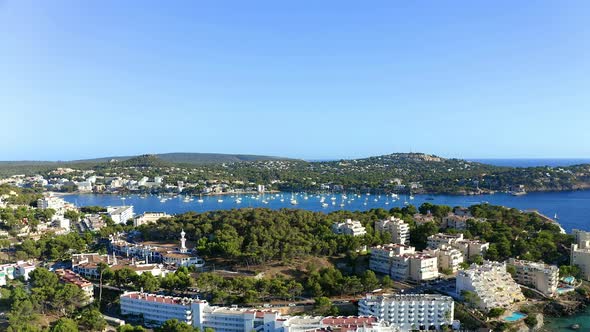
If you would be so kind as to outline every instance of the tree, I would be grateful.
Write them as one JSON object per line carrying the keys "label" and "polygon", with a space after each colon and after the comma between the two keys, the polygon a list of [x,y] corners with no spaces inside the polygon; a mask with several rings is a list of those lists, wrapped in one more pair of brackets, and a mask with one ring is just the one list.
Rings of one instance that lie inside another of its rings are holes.
{"label": "tree", "polygon": [[135,282],[137,280],[137,276],[136,272],[131,269],[127,267],[124,267],[124,268],[116,270],[114,273],[114,279],[119,288]]}
{"label": "tree", "polygon": [[99,310],[95,308],[90,308],[83,311],[78,319],[78,323],[80,327],[84,330],[91,331],[101,331],[106,328],[107,324],[106,320],[103,317]]}
{"label": "tree", "polygon": [[381,284],[383,288],[389,288],[393,287],[394,284],[390,276],[388,275],[387,275],[382,278]]}
{"label": "tree", "polygon": [[325,316],[333,315],[337,315],[338,311],[338,308],[333,305],[329,298],[325,297],[319,297],[315,299],[314,305],[313,307],[314,313]]}
{"label": "tree", "polygon": [[161,332],[193,332],[196,330],[193,327],[184,322],[180,322],[176,319],[171,319],[164,322],[161,327],[158,328],[154,331]]}
{"label": "tree", "polygon": [[488,317],[492,318],[496,318],[501,316],[505,311],[505,309],[503,308],[498,307],[496,308],[492,308],[488,313]]}
{"label": "tree", "polygon": [[78,326],[74,320],[67,318],[60,318],[51,329],[51,332],[77,332],[79,331]]}
{"label": "tree", "polygon": [[72,313],[76,309],[83,305],[87,300],[86,295],[80,288],[72,284],[67,283],[63,285],[63,287],[57,290],[55,294],[55,298],[53,302],[55,309],[61,311],[62,313],[67,315]]}
{"label": "tree", "polygon": [[152,292],[157,291],[160,287],[160,279],[154,276],[149,272],[145,272],[139,276],[138,281],[139,286],[143,288],[144,291],[148,292]]}
{"label": "tree", "polygon": [[59,281],[57,276],[55,273],[51,272],[45,268],[39,267],[29,273],[30,282],[31,286],[37,288],[48,287],[54,289],[58,285]]}
{"label": "tree", "polygon": [[377,289],[379,285],[379,281],[376,276],[374,272],[370,270],[366,270],[363,275],[361,280],[365,291],[371,291]]}
{"label": "tree", "polygon": [[143,327],[139,326],[134,326],[129,324],[125,324],[118,327],[117,328],[117,332],[144,332],[146,331]]}

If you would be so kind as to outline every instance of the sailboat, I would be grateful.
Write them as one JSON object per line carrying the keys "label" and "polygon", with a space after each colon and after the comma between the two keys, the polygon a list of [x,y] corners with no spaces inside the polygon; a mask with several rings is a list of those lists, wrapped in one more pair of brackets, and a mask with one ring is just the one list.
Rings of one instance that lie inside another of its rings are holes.
{"label": "sailboat", "polygon": [[556,220],[560,219],[558,218],[558,214],[556,213],[555,213],[554,218]]}

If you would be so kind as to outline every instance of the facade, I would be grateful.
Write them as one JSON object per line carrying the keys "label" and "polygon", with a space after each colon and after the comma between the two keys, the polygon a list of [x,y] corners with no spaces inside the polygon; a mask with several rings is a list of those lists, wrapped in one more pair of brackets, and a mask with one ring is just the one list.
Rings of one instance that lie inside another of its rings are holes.
{"label": "facade", "polygon": [[45,196],[44,197],[37,200],[37,208],[42,209],[53,209],[57,211],[63,210],[65,208],[66,202],[62,198],[51,195],[53,194],[49,194]]}
{"label": "facade", "polygon": [[61,281],[65,283],[70,283],[75,285],[83,290],[87,297],[88,301],[87,303],[90,303],[94,301],[93,288],[93,284],[84,278],[70,270],[59,269],[55,271]]}
{"label": "facade", "polygon": [[454,303],[452,298],[448,296],[425,294],[397,294],[395,295],[383,295],[377,296],[369,295],[359,301],[358,313],[362,316],[372,316],[378,319],[398,327],[401,331],[424,330],[434,329],[440,330],[443,326],[453,326],[454,308]]}
{"label": "facade", "polygon": [[415,221],[416,225],[422,225],[430,222],[434,222],[435,220],[434,216],[432,214],[428,214],[424,215],[419,213],[415,213],[417,214],[414,214],[413,219]]}
{"label": "facade", "polygon": [[134,218],[134,226],[136,227],[141,225],[150,223],[154,223],[160,219],[161,218],[168,218],[172,217],[168,214],[164,212],[146,212],[140,215],[139,215]]}
{"label": "facade", "polygon": [[3,286],[7,284],[7,279],[13,280],[14,279],[22,276],[26,282],[29,278],[29,273],[36,268],[35,264],[32,262],[19,261],[15,263],[4,264],[0,265],[0,286]]}
{"label": "facade", "polygon": [[428,247],[431,249],[438,249],[444,247],[442,246],[452,247],[460,251],[465,258],[470,259],[475,256],[479,255],[483,256],[489,247],[489,243],[478,240],[474,240],[464,239],[463,235],[462,233],[454,234],[450,234],[438,233],[428,237]]}
{"label": "facade", "polygon": [[457,294],[462,296],[463,291],[467,291],[475,293],[478,298],[476,305],[481,309],[486,311],[498,307],[507,308],[514,302],[525,300],[520,288],[506,270],[506,264],[504,263],[489,261],[485,261],[483,265],[472,264],[469,269],[460,271],[456,279],[456,288]]}
{"label": "facade", "polygon": [[392,218],[375,222],[375,230],[381,232],[385,232],[391,234],[391,243],[400,244],[408,244],[409,240],[409,227],[407,223],[401,219],[393,217]]}
{"label": "facade", "polygon": [[366,228],[362,225],[360,221],[355,221],[348,219],[343,222],[336,222],[332,225],[332,229],[335,234],[339,234],[357,236],[361,236],[366,234]]}
{"label": "facade", "polygon": [[574,228],[573,233],[575,237],[575,243],[571,245],[571,251],[570,264],[576,265],[580,268],[582,275],[585,280],[590,280],[590,232],[583,231],[575,229]]}
{"label": "facade", "polygon": [[209,328],[219,332],[293,332],[338,330],[342,331],[375,332],[403,332],[397,325],[384,323],[376,317],[360,316],[342,317],[283,316],[277,311],[246,308],[210,306],[206,301],[194,299],[166,296],[136,292],[128,292],[120,295],[121,315],[142,316],[145,324],[149,326],[158,326],[170,319],[176,319],[201,329]]}
{"label": "facade", "polygon": [[459,270],[460,264],[464,262],[464,257],[462,253],[458,250],[450,246],[442,245],[437,249],[428,249],[424,251],[426,253],[432,256],[436,256],[438,260],[438,265],[439,269],[443,269],[452,271],[453,273]]}
{"label": "facade", "polygon": [[128,220],[133,218],[134,214],[133,210],[133,206],[120,206],[116,207],[107,207],[107,212],[116,224],[125,224]]}
{"label": "facade", "polygon": [[445,228],[451,228],[459,230],[463,230],[467,229],[467,221],[472,218],[471,216],[463,215],[458,215],[453,213],[449,213],[448,215],[442,218],[442,227]]}
{"label": "facade", "polygon": [[369,262],[369,269],[378,272],[390,275],[392,279],[400,281],[409,280],[417,282],[434,279],[438,278],[438,261],[436,256],[429,255],[428,253],[416,252],[414,247],[401,244],[386,244],[388,245],[377,246],[370,248],[371,256]]}
{"label": "facade", "polygon": [[540,263],[521,260],[510,258],[508,264],[509,265],[514,267],[516,272],[514,278],[517,283],[535,288],[547,296],[554,296],[556,293],[559,280],[559,269],[557,266]]}
{"label": "facade", "polygon": [[382,246],[381,245],[370,248],[370,252],[369,269],[373,271],[389,275],[391,272],[392,263],[395,256],[403,255],[409,253],[414,253],[415,251],[414,247],[404,245],[396,244],[387,244]]}

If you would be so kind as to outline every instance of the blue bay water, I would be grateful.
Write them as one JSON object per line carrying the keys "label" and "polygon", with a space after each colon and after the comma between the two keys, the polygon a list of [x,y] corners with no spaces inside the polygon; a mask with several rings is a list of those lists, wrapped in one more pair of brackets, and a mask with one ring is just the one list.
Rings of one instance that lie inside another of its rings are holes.
{"label": "blue bay water", "polygon": [[[315,211],[331,212],[341,209],[362,211],[377,208],[390,209],[394,207],[403,207],[405,202],[418,206],[425,202],[454,206],[468,206],[485,202],[495,205],[500,205],[524,210],[529,209],[535,209],[544,214],[551,217],[557,214],[562,227],[569,232],[574,228],[590,230],[590,191],[569,191],[565,192],[553,192],[531,193],[521,196],[514,196],[502,193],[487,195],[460,196],[456,195],[416,195],[413,200],[406,196],[402,195],[395,201],[390,197],[383,195],[362,195],[358,197],[351,195],[345,200],[340,194],[332,195],[323,195],[328,206],[323,208],[318,195],[299,193],[293,195],[299,204],[295,205],[290,204],[292,193],[266,194],[259,197],[252,195],[240,195],[241,203],[236,202],[238,196],[231,195],[215,196],[203,196],[203,203],[198,203],[198,197],[194,197],[193,201],[185,202],[182,196],[171,198],[162,203],[157,196],[148,196],[143,198],[138,195],[129,195],[125,196],[111,195],[77,194],[64,196],[65,200],[79,206],[96,205],[106,206],[127,205],[133,205],[136,213],[160,211],[175,214],[191,211],[201,212],[214,210],[253,207],[264,207],[272,209],[291,208],[297,208]],[[217,202],[220,198],[224,202]],[[335,196],[335,200],[330,199]]]}

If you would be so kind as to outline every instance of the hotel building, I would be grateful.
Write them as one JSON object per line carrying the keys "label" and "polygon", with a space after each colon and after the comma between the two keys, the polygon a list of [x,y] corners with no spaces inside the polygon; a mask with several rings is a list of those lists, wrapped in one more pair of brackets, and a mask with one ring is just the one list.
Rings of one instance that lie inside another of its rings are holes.
{"label": "hotel building", "polygon": [[514,267],[516,272],[514,278],[517,283],[534,288],[548,296],[552,296],[556,294],[559,280],[559,270],[557,266],[540,263],[514,259],[515,258],[509,258],[508,265]]}

